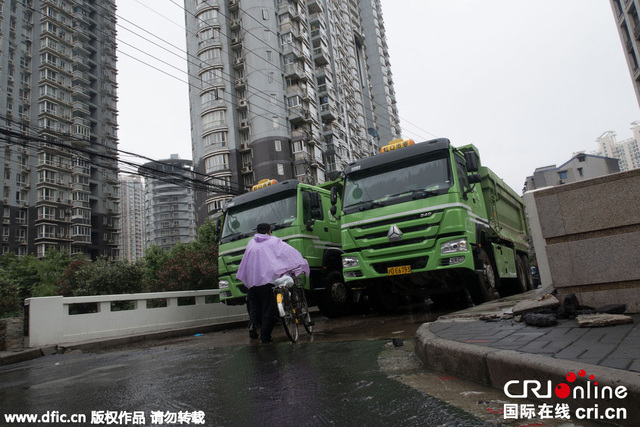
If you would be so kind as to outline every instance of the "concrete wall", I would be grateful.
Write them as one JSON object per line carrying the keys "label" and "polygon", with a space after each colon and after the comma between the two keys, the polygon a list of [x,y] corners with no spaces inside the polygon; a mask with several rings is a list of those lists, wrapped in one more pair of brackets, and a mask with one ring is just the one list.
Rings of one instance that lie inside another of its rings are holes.
{"label": "concrete wall", "polygon": [[627,305],[629,312],[640,313],[640,170],[633,170],[571,184],[537,190],[525,193],[524,198],[526,203],[543,286],[551,285],[557,290],[560,297],[574,292],[582,305],[599,306],[614,303]]}
{"label": "concrete wall", "polygon": [[[98,339],[113,338],[146,333],[224,323],[248,319],[246,306],[228,306],[221,303],[206,303],[206,297],[219,295],[219,290],[188,291],[78,297],[65,297],[57,296],[25,299],[25,304],[28,308],[28,347],[39,347]],[[98,312],[83,314],[69,314],[70,305],[88,303],[97,305]],[[134,310],[111,311],[112,301],[133,301]],[[166,299],[167,307],[147,308],[147,300],[157,300]],[[178,305],[178,298],[191,298],[195,298],[195,305]]]}

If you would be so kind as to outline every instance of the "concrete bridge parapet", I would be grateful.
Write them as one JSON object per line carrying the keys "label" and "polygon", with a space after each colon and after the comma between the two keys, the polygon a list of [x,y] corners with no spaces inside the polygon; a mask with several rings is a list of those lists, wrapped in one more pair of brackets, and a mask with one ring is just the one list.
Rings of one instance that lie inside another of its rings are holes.
{"label": "concrete bridge parapet", "polygon": [[[32,298],[25,300],[27,320],[27,347],[39,347],[92,340],[121,337],[125,336],[239,321],[248,319],[246,306],[229,306],[216,302],[219,289],[208,290],[148,293],[76,297],[65,297],[59,296]],[[93,312],[75,314],[77,305],[94,306]],[[148,304],[148,301],[163,301],[162,306],[153,308],[155,304]],[[116,303],[129,301],[127,309],[115,309],[122,306]],[[180,304],[185,299],[188,304]]]}

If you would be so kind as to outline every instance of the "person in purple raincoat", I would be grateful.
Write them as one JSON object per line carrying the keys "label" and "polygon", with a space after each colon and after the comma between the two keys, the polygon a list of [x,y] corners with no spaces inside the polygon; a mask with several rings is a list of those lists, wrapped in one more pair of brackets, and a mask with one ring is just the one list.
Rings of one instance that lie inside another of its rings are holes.
{"label": "person in purple raincoat", "polygon": [[309,276],[310,271],[308,263],[297,250],[277,237],[271,235],[271,228],[269,224],[263,223],[257,225],[257,233],[249,242],[236,274],[237,279],[241,281],[248,288],[247,299],[250,320],[249,333],[252,339],[258,339],[257,325],[260,325],[260,337],[262,342],[266,343],[272,340],[271,335],[276,319],[277,308],[273,290],[273,281],[291,270],[296,275],[303,272]]}

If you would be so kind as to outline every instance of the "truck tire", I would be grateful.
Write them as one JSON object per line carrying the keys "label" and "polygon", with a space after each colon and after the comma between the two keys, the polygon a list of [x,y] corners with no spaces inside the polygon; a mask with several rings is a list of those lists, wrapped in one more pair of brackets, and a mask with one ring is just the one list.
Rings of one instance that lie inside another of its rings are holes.
{"label": "truck tire", "polygon": [[482,248],[478,258],[481,263],[482,273],[476,275],[476,284],[472,287],[471,292],[474,302],[479,303],[492,300],[495,298],[497,280],[496,271],[490,258],[484,249]]}
{"label": "truck tire", "polygon": [[525,266],[521,256],[517,255],[515,259],[517,275],[517,278],[513,282],[513,291],[517,294],[525,292],[529,289],[528,284],[527,276]]}
{"label": "truck tire", "polygon": [[351,293],[345,283],[342,274],[337,271],[331,271],[324,280],[326,284],[325,288],[318,297],[318,308],[323,315],[329,318],[334,318],[346,315],[349,310],[351,299]]}
{"label": "truck tire", "polygon": [[527,290],[531,290],[535,288],[534,282],[529,263],[528,256],[524,255],[519,256],[521,257],[523,263],[527,285]]}

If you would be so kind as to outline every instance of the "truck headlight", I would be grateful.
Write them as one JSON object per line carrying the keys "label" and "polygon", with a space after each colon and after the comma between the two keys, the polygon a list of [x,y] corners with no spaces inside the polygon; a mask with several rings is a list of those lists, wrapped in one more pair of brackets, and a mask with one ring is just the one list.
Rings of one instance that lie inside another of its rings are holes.
{"label": "truck headlight", "polygon": [[219,289],[228,289],[229,287],[229,282],[226,280],[219,280]]}
{"label": "truck headlight", "polygon": [[461,239],[455,240],[443,243],[441,246],[441,254],[448,254],[460,252],[468,252],[468,246],[466,238]]}
{"label": "truck headlight", "polygon": [[348,268],[359,267],[359,262],[357,257],[343,257],[342,260],[343,266],[344,268]]}

